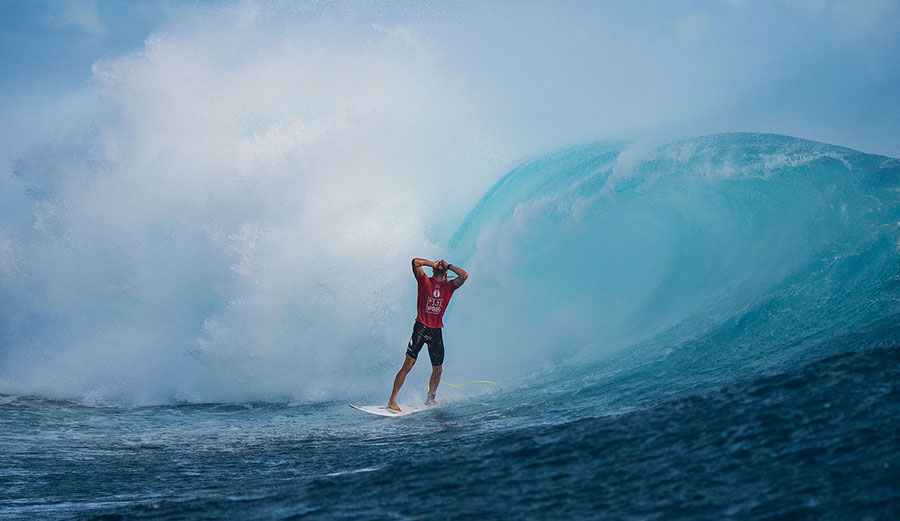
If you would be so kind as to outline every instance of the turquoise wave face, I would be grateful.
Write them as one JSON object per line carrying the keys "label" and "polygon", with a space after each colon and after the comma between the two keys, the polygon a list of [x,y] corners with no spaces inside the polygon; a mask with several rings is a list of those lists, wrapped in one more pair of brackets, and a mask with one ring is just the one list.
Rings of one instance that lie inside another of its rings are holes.
{"label": "turquoise wave face", "polygon": [[763,368],[783,364],[815,345],[824,350],[830,340],[858,337],[879,328],[881,341],[898,338],[887,329],[898,312],[898,239],[900,232],[900,161],[840,147],[782,136],[759,134],[724,134],[682,141],[655,148],[603,143],[571,147],[528,161],[508,173],[484,196],[451,239],[456,258],[465,259],[473,281],[452,312],[451,323],[466,325],[457,342],[472,349],[465,355],[483,359],[483,371],[501,364],[525,368],[568,361],[595,362],[615,352],[618,363],[666,359],[679,374],[721,376],[743,367]]}
{"label": "turquoise wave face", "polygon": [[[402,358],[413,317],[414,287],[407,258],[447,248],[445,258],[468,269],[471,279],[454,297],[445,317],[446,377],[448,381],[492,380],[513,388],[530,383],[516,379],[567,363],[575,371],[550,372],[547,378],[563,387],[581,371],[590,386],[597,376],[626,369],[641,386],[697,382],[700,377],[735,379],[746,369],[781,367],[805,353],[841,349],[856,342],[891,344],[900,338],[892,328],[898,313],[898,241],[900,237],[900,160],[772,134],[729,134],[692,139],[655,148],[617,143],[582,144],[529,160],[505,175],[476,205],[447,245],[429,244],[415,208],[378,204],[348,208],[317,191],[307,207],[292,198],[308,180],[282,191],[278,175],[262,176],[260,191],[245,191],[226,184],[216,198],[201,197],[212,185],[178,186],[194,196],[173,200],[152,190],[156,178],[141,179],[132,190],[115,182],[118,170],[99,169],[105,181],[87,185],[53,178],[54,168],[22,166],[21,178],[35,188],[15,213],[19,227],[4,227],[0,276],[0,393],[136,403],[264,401],[290,399],[313,401],[365,396],[367,404],[381,400]],[[351,268],[363,265],[378,276],[357,276]]]}

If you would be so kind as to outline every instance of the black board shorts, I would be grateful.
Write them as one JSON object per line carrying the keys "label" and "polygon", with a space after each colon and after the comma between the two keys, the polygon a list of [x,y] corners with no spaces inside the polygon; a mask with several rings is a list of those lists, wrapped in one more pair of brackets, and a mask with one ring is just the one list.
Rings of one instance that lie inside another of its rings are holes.
{"label": "black board shorts", "polygon": [[444,357],[444,348],[441,328],[430,328],[417,321],[414,324],[412,335],[407,349],[406,354],[412,358],[417,359],[418,354],[424,344],[428,343],[428,352],[433,366],[442,365]]}

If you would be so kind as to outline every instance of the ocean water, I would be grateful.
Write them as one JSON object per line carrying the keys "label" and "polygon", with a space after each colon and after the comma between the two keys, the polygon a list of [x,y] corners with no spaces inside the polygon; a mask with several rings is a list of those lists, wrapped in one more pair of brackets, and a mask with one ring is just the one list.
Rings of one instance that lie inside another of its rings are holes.
{"label": "ocean water", "polygon": [[[165,313],[144,307],[139,284],[108,289],[65,320],[48,322],[8,283],[5,296],[30,312],[6,311],[0,421],[0,519],[24,519],[885,519],[900,515],[900,160],[790,137],[760,134],[724,134],[656,146],[620,143],[581,144],[525,160],[490,188],[443,247],[447,258],[472,274],[451,304],[445,320],[447,382],[492,379],[498,386],[441,387],[438,408],[403,418],[380,418],[353,411],[346,403],[380,403],[401,360],[413,306],[412,291],[402,294],[409,310],[370,345],[342,332],[332,344],[352,362],[306,355],[296,379],[315,383],[332,377],[339,382],[316,395],[290,383],[279,364],[297,368],[277,350],[242,351],[220,346],[209,329],[192,345],[181,341],[193,322],[159,323],[173,340],[164,351],[185,353],[162,378],[141,344],[124,343],[113,363],[106,364],[98,347],[121,337],[93,338],[90,349],[58,347],[64,338],[87,339],[73,323],[146,325]],[[304,341],[315,341],[329,310],[294,308],[280,318]],[[195,291],[194,314],[229,317],[215,292]],[[400,401],[422,400],[427,367],[417,365]],[[118,305],[145,312],[139,320],[95,312],[113,294]],[[155,376],[154,385],[134,376],[141,363]],[[135,271],[109,270],[111,280],[133,280]],[[332,298],[344,298],[337,283],[318,287]],[[178,228],[166,228],[174,245],[183,246]],[[41,357],[21,354],[42,345]],[[54,199],[34,189],[31,198]]]}

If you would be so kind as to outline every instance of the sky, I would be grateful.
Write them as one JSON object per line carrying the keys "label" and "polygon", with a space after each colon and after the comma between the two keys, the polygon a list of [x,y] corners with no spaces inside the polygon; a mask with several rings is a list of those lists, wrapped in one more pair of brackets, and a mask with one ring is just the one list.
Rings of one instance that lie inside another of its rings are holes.
{"label": "sky", "polygon": [[[727,131],[750,131],[782,133],[894,156],[900,155],[900,35],[895,20],[900,19],[900,4],[889,0],[840,1],[812,0],[750,2],[729,1],[603,2],[403,2],[389,5],[376,2],[256,2],[248,5],[285,11],[305,20],[298,30],[315,30],[318,42],[364,40],[377,31],[399,31],[418,41],[467,86],[504,135],[516,144],[509,152],[527,154],[572,142],[612,139],[659,141]],[[196,12],[233,11],[240,2],[202,2],[78,0],[1,0],[0,5],[0,115],[5,123],[0,131],[0,150],[7,161],[47,140],[56,139],[96,109],[92,67],[96,62],[140,51],[150,35],[188,20],[203,20]],[[207,31],[199,21],[192,30]]]}
{"label": "sky", "polygon": [[170,9],[169,2],[124,2],[64,0],[1,0],[0,5],[0,119],[5,122],[0,129],[0,158],[10,161],[49,140],[57,139],[73,128],[72,119],[86,118],[94,108],[94,101],[88,93],[91,87],[92,64],[99,60],[138,49],[156,26],[162,23]]}

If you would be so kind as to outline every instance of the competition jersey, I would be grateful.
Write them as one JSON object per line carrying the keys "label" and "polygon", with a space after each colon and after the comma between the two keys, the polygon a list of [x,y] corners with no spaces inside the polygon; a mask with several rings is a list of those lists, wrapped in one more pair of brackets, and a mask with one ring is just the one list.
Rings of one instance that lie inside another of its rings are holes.
{"label": "competition jersey", "polygon": [[437,282],[423,274],[421,277],[417,277],[418,287],[417,314],[416,321],[430,328],[443,328],[442,318],[451,297],[456,288],[455,284],[451,280],[446,280],[442,282]]}

